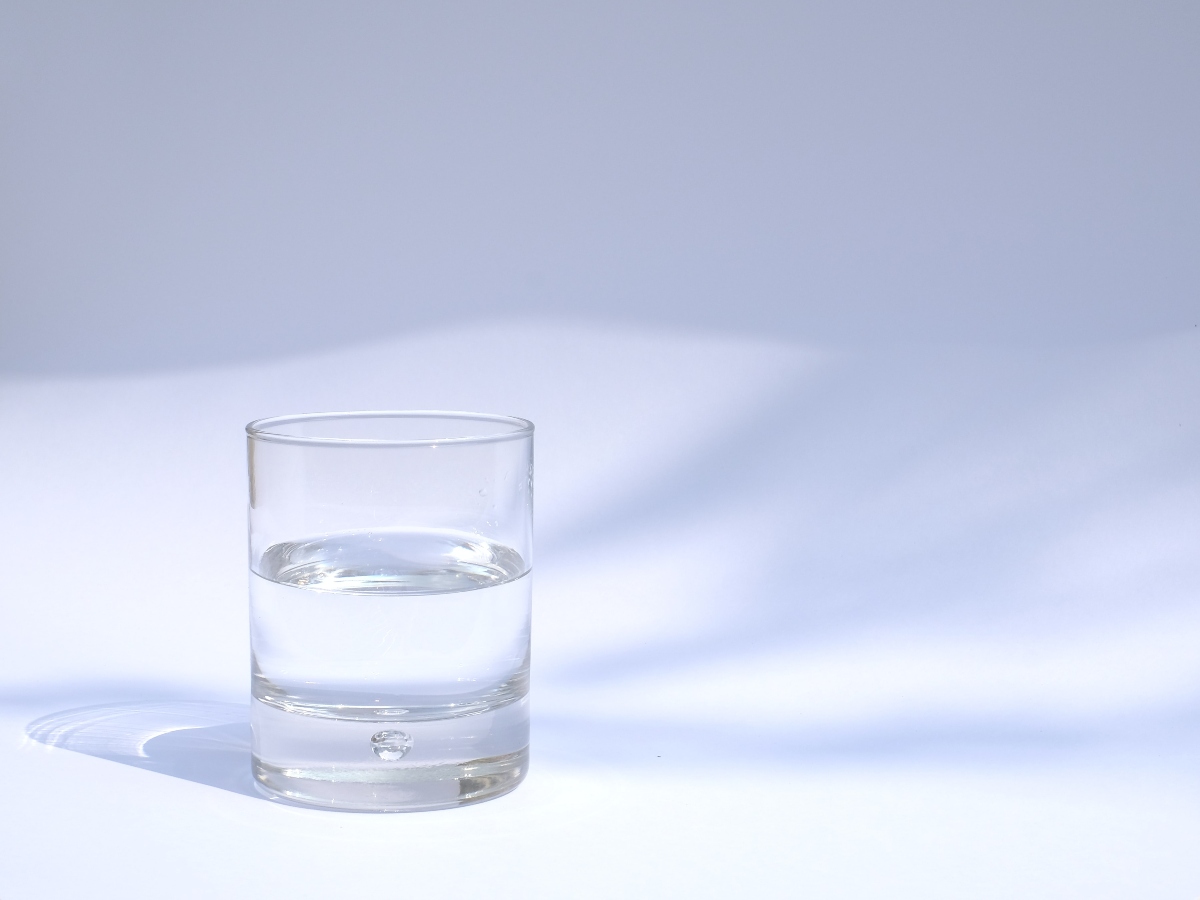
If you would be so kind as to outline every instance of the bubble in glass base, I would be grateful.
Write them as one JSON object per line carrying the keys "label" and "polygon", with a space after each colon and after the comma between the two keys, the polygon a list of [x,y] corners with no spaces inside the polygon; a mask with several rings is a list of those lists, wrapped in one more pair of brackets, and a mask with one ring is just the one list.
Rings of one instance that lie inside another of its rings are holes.
{"label": "bubble in glass base", "polygon": [[381,759],[387,761],[399,760],[405,756],[411,748],[413,743],[410,735],[402,731],[396,730],[385,730],[374,734],[371,738],[372,749],[375,755]]}

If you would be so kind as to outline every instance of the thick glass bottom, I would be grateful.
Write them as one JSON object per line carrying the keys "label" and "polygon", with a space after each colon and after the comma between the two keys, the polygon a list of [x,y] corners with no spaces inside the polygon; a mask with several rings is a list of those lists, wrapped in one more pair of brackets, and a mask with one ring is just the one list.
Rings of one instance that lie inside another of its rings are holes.
{"label": "thick glass bottom", "polygon": [[321,808],[371,812],[402,812],[441,809],[489,800],[512,791],[525,777],[528,766],[528,752],[527,748],[514,753],[455,764],[404,767],[396,769],[280,768],[253,757],[253,772],[258,789],[269,797]]}
{"label": "thick glass bottom", "polygon": [[432,720],[333,718],[284,711],[260,701],[252,702],[253,772],[258,789],[270,797],[316,807],[356,811],[397,812],[447,808],[491,799],[513,790],[525,777],[528,767],[528,700],[524,699],[486,712]]}

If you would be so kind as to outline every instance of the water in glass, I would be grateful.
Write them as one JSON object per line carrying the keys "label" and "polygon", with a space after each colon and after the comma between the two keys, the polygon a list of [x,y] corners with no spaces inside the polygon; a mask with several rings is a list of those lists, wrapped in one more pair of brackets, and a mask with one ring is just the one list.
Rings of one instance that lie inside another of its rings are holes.
{"label": "water in glass", "polygon": [[517,551],[474,535],[444,530],[388,529],[350,532],[276,544],[265,551],[251,571],[251,630],[255,777],[269,793],[298,801],[351,809],[429,809],[488,799],[516,787],[527,771],[529,638],[532,574]]}

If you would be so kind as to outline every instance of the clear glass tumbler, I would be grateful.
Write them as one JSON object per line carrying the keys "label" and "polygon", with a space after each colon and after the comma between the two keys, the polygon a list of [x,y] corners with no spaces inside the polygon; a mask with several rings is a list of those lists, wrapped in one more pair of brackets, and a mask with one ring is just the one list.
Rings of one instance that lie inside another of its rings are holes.
{"label": "clear glass tumbler", "polygon": [[286,416],[259,420],[248,425],[253,768],[258,787],[270,796],[322,807],[378,812],[443,808],[496,797],[518,786],[528,767],[528,700],[532,564],[533,424],[518,418],[460,412],[351,412]]}

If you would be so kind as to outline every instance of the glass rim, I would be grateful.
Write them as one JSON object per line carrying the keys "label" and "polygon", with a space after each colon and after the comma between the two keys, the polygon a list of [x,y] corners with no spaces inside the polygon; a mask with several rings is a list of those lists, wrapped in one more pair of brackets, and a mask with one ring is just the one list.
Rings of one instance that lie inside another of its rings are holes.
{"label": "glass rim", "polygon": [[[305,413],[274,416],[253,420],[245,426],[246,435],[251,439],[298,445],[392,447],[488,443],[519,439],[532,436],[535,426],[529,420],[512,416],[464,411],[426,410],[361,410],[354,411]],[[382,438],[318,437],[281,433],[271,428],[297,423],[325,420],[381,419],[379,418],[410,419],[421,418],[470,420],[505,424],[513,426],[512,430],[493,434],[466,435],[457,437],[396,439]]]}

